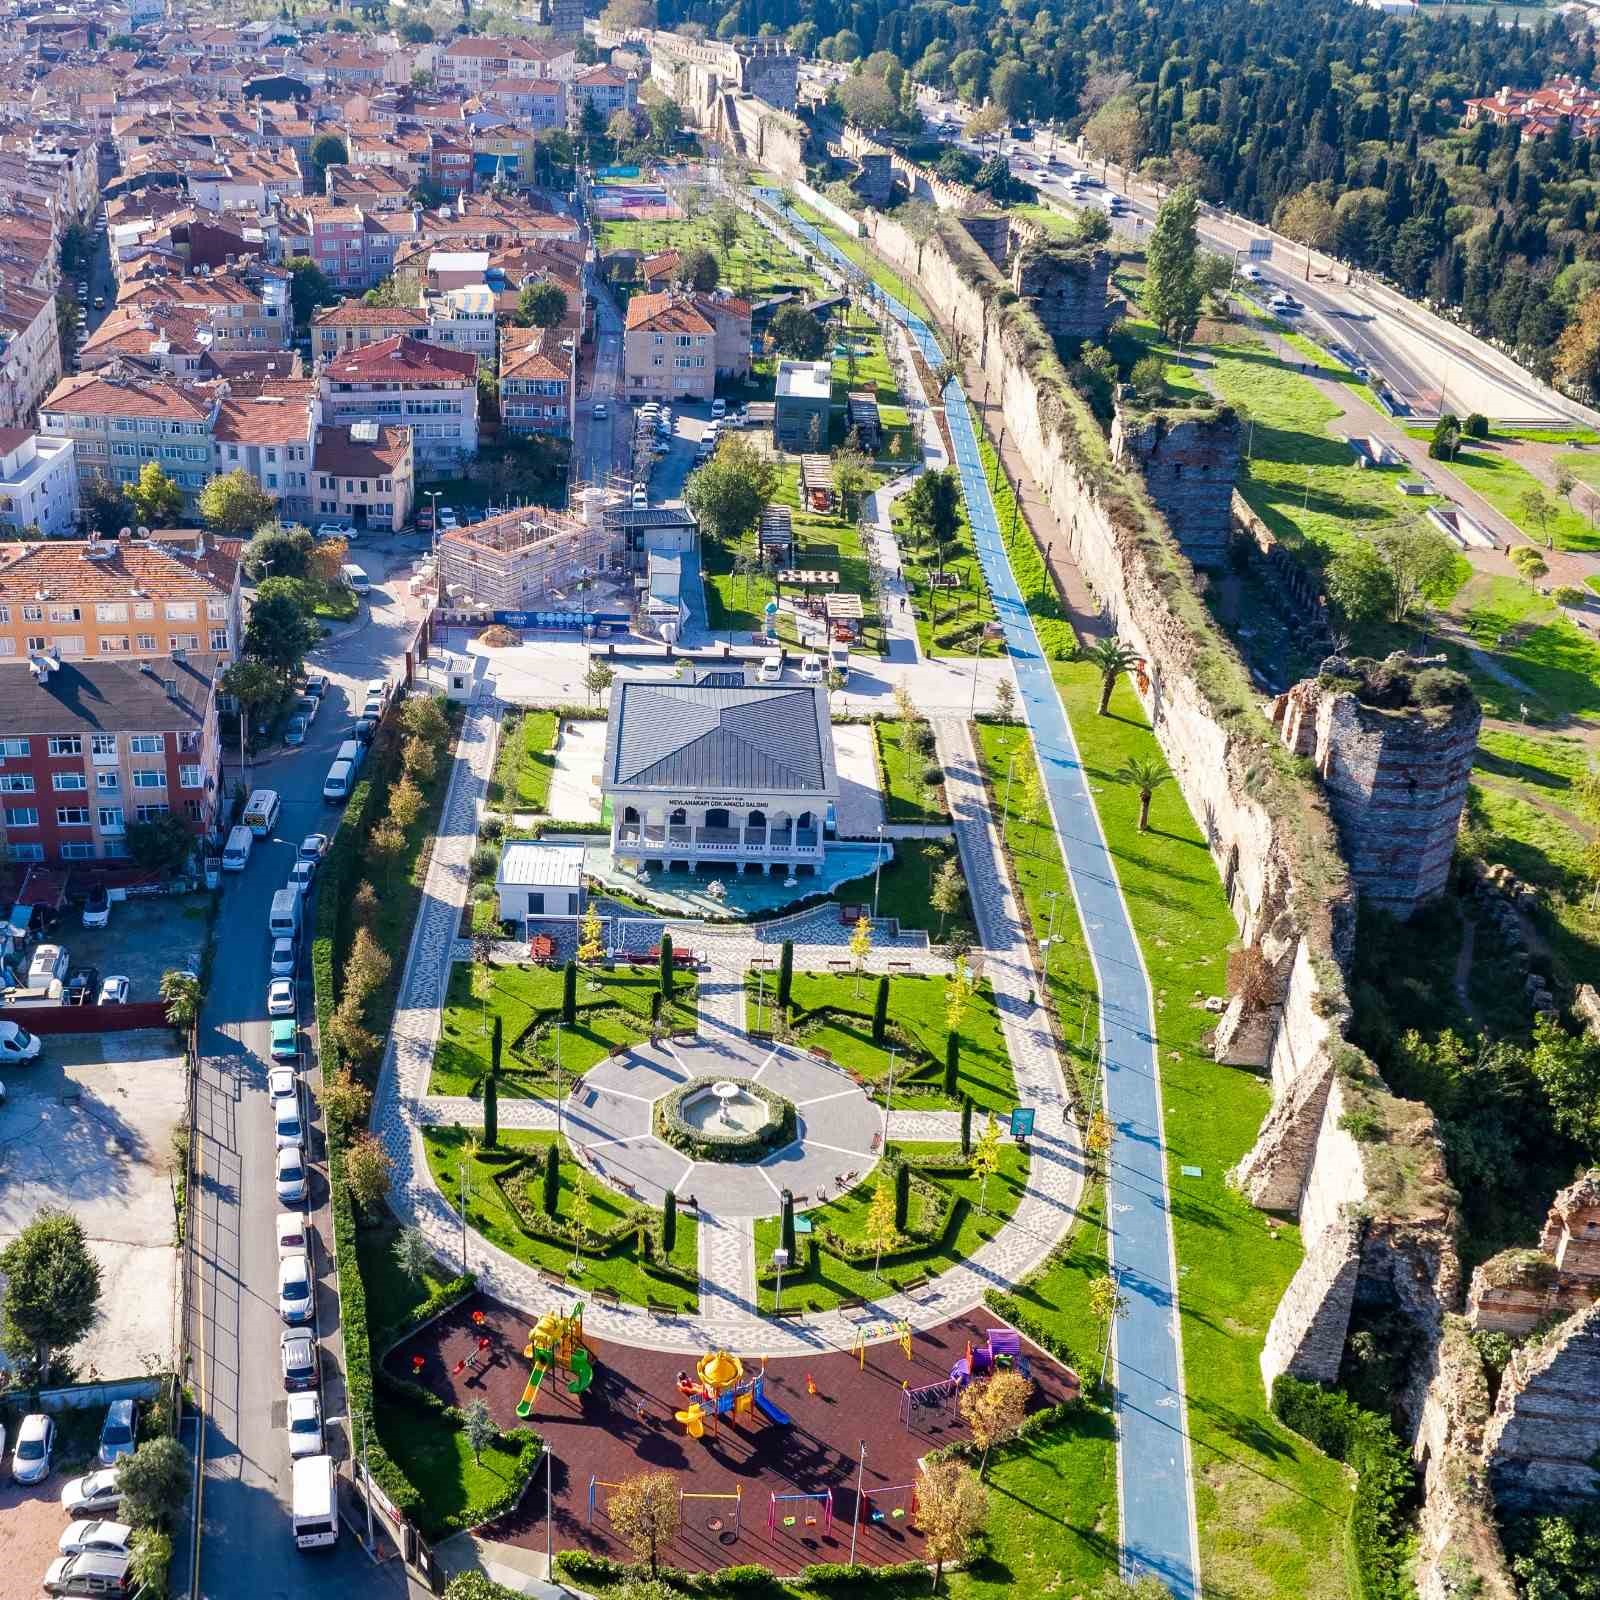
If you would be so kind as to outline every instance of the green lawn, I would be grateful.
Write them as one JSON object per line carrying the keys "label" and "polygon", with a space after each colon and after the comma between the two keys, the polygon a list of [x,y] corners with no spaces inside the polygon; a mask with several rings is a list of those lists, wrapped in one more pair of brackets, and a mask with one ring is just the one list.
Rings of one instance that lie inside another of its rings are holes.
{"label": "green lawn", "polygon": [[678,221],[603,221],[596,226],[596,245],[601,254],[626,249],[652,253],[669,249],[684,251],[705,247],[718,259],[721,285],[744,297],[764,298],[776,285],[795,284],[820,292],[819,276],[763,226],[745,213],[737,213],[738,229],[732,248],[725,250],[715,231],[708,207],[702,215]]}
{"label": "green lawn", "polygon": [[909,465],[915,453],[904,399],[894,379],[885,350],[885,336],[873,322],[852,319],[843,332],[842,347],[848,352],[865,351],[852,355],[839,356],[836,347],[832,357],[833,379],[833,442],[836,446],[845,442],[847,429],[846,401],[849,392],[871,392],[878,404],[883,436],[876,456],[899,467],[901,463]]}
{"label": "green lawn", "polygon": [[[784,1274],[784,1305],[825,1311],[845,1298],[868,1298],[891,1291],[893,1284],[926,1274],[934,1277],[969,1259],[983,1243],[995,1236],[1020,1202],[1026,1184],[1028,1159],[1015,1145],[1003,1145],[998,1169],[987,1184],[987,1215],[978,1209],[980,1182],[976,1175],[925,1174],[956,1198],[945,1235],[938,1243],[905,1251],[884,1263],[882,1278],[875,1277],[870,1262],[857,1266],[823,1250],[813,1249],[805,1270]],[[865,1238],[867,1216],[877,1181],[871,1175],[846,1195],[807,1212],[817,1232],[827,1227],[848,1241]],[[780,1222],[775,1216],[754,1223],[757,1264],[768,1263],[779,1242]],[[919,1144],[897,1147],[910,1159],[959,1153],[957,1145]],[[767,1312],[773,1308],[774,1284],[758,1283],[758,1308]],[[974,1120],[974,1143],[983,1129],[981,1120]]]}
{"label": "green lawn", "polygon": [[[1531,540],[1543,548],[1548,534],[1559,549],[1578,551],[1600,551],[1600,536],[1588,517],[1563,500],[1519,463],[1494,438],[1485,441],[1467,440],[1447,468],[1492,504]],[[1554,508],[1554,514],[1544,528],[1531,523],[1520,503],[1524,495],[1537,489]]]}
{"label": "green lawn", "polygon": [[[698,1306],[697,1225],[693,1214],[679,1210],[671,1274],[639,1260],[633,1236],[604,1255],[584,1254],[581,1273],[572,1274],[573,1247],[568,1243],[531,1237],[494,1179],[515,1157],[541,1153],[557,1137],[551,1131],[501,1130],[498,1151],[477,1150],[468,1163],[468,1221],[479,1234],[530,1266],[567,1275],[577,1287],[614,1289],[623,1300],[640,1305],[650,1298],[692,1313]],[[558,1215],[572,1221],[579,1201],[579,1184],[588,1198],[590,1228],[604,1230],[627,1218],[657,1219],[659,1214],[581,1172],[563,1144]],[[459,1208],[461,1157],[469,1139],[481,1139],[482,1129],[435,1126],[421,1130],[431,1177],[452,1208]],[[538,1194],[537,1173],[532,1186]]]}
{"label": "green lawn", "polygon": [[881,767],[887,821],[894,823],[931,824],[945,821],[949,815],[944,802],[943,774],[933,753],[919,754],[905,743],[913,725],[903,721],[883,719],[873,725],[879,763]]}
{"label": "green lawn", "polygon": [[[1554,458],[1554,466],[1568,470],[1579,482],[1600,489],[1600,456],[1590,451],[1566,451]],[[1587,497],[1575,495],[1575,499],[1583,505],[1587,516]]]}
{"label": "green lawn", "polygon": [[819,213],[797,201],[793,208],[794,215],[816,229],[848,259],[864,272],[868,277],[931,327],[936,319],[908,279],[884,262],[864,241],[848,237]]}
{"label": "green lawn", "polygon": [[[1351,1487],[1343,1468],[1279,1425],[1268,1412],[1258,1362],[1268,1323],[1301,1257],[1298,1228],[1265,1218],[1226,1184],[1225,1174],[1251,1145],[1270,1104],[1270,1091],[1260,1074],[1215,1064],[1202,1043],[1215,1020],[1193,997],[1226,992],[1226,952],[1237,936],[1213,860],[1175,785],[1166,785],[1153,796],[1150,833],[1136,832],[1137,792],[1110,777],[1132,755],[1160,756],[1130,685],[1120,678],[1108,718],[1095,716],[1099,674],[1080,664],[1054,668],[1138,936],[1154,991],[1176,1256],[1202,1570],[1209,1590],[1244,1600],[1336,1600],[1347,1593],[1343,1546]],[[1183,1176],[1183,1166],[1199,1167],[1200,1177]]]}
{"label": "green lawn", "polygon": [[380,1390],[375,1419],[376,1436],[420,1493],[420,1529],[424,1536],[434,1540],[454,1530],[450,1521],[470,1506],[490,1503],[516,1481],[519,1449],[496,1438],[475,1456],[463,1427],[426,1408],[384,1398]]}
{"label": "green lawn", "polygon": [[[1600,648],[1550,601],[1519,578],[1475,576],[1458,597],[1467,625],[1479,646],[1495,653],[1506,669],[1531,691],[1531,709],[1542,721],[1568,715],[1586,719],[1600,714]],[[1474,682],[1487,714],[1517,719],[1522,695],[1477,673]]]}
{"label": "green lawn", "polygon": [[[428,1093],[438,1095],[477,1095],[490,1066],[492,1018],[497,1012],[502,1018],[501,1094],[517,1096],[541,1095],[552,1090],[556,1043],[553,1026],[561,1007],[563,974],[560,968],[459,962],[452,969]],[[649,1036],[651,999],[658,986],[655,967],[622,968],[580,972],[577,991],[578,1021],[560,1032],[560,1065],[567,1076],[580,1075],[617,1046],[631,1045]],[[694,1028],[697,1012],[697,978],[680,971],[667,1023],[681,1031]]]}
{"label": "green lawn", "polygon": [[488,806],[506,813],[547,811],[555,761],[554,747],[561,720],[554,711],[536,710],[506,711],[502,725],[500,747],[487,798]]}
{"label": "green lawn", "polygon": [[[896,919],[902,928],[926,929],[932,937],[942,937],[941,928],[951,932],[965,927],[970,933],[974,918],[964,886],[961,905],[945,920],[932,910],[930,902],[931,886],[940,866],[953,854],[949,841],[894,840],[894,854],[877,875],[877,909],[879,917]],[[874,874],[840,884],[831,898],[837,905],[871,907],[873,900]]]}
{"label": "green lawn", "polygon": [[[873,1085],[887,1081],[890,1048],[872,1044],[871,1023],[877,988],[876,975],[795,972],[791,992],[792,1021],[804,1046],[826,1051],[839,1064]],[[900,1077],[912,1066],[904,1049],[899,1050],[893,1105],[897,1108],[956,1109],[942,1091],[945,1042],[949,1030],[946,1015],[947,981],[940,977],[904,974],[891,977],[887,1020],[909,1037],[921,1053],[911,1084]],[[986,979],[976,987],[960,1026],[959,1093],[970,1097],[979,1110],[1006,1114],[1017,1101],[1016,1086],[990,984]],[[748,978],[747,1019],[755,1027],[758,1003],[763,1002],[760,1024],[770,1030],[775,976],[768,972],[763,983],[755,974]]]}
{"label": "green lawn", "polygon": [[381,1341],[387,1330],[394,1328],[454,1276],[451,1264],[434,1261],[419,1283],[400,1272],[393,1250],[400,1231],[398,1224],[387,1221],[375,1225],[357,1226],[357,1251],[366,1298],[368,1326],[375,1353],[381,1350]]}
{"label": "green lawn", "polygon": [[992,657],[1002,654],[1003,642],[997,638],[983,638],[983,631],[997,619],[976,549],[962,495],[958,528],[943,565],[943,580],[951,586],[933,590],[929,583],[936,570],[934,547],[918,538],[904,509],[904,499],[896,500],[891,511],[892,527],[903,555],[902,568],[910,593],[919,646],[924,658],[971,658],[981,639],[980,654]]}

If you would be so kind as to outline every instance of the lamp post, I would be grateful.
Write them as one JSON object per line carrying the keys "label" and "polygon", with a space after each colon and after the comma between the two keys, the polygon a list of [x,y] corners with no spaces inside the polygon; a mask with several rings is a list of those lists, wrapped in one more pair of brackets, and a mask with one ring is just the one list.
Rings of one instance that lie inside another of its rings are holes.
{"label": "lamp post", "polygon": [[438,504],[442,491],[434,490],[423,492],[431,500],[430,533],[430,549],[436,549],[438,537]]}
{"label": "lamp post", "polygon": [[774,1309],[775,1313],[781,1310],[781,1302],[782,1280],[784,1268],[789,1264],[790,1256],[788,1250],[780,1245],[772,1251],[772,1260],[777,1272],[774,1302]]}
{"label": "lamp post", "polygon": [[897,1053],[897,1046],[891,1046],[889,1054],[887,1088],[884,1106],[881,1141],[883,1149],[886,1154],[888,1149],[888,1118],[892,1100]]}
{"label": "lamp post", "polygon": [[1052,905],[1047,937],[1045,944],[1045,960],[1043,978],[1047,982],[1054,939],[1054,931],[1061,890],[1054,890],[1046,892],[1046,898],[1051,899]]}
{"label": "lamp post", "polygon": [[375,1547],[375,1539],[370,1472],[368,1462],[368,1441],[371,1429],[371,1413],[364,1409],[362,1413],[362,1435],[361,1474],[363,1482],[363,1498],[366,1510],[366,1546],[369,1556]]}
{"label": "lamp post", "polygon": [[1002,836],[1004,832],[1005,823],[1009,816],[1009,801],[1017,752],[1013,750],[1008,758],[1007,775],[1000,824]]}
{"label": "lamp post", "polygon": [[855,1563],[857,1542],[864,1488],[864,1468],[867,1450],[864,1438],[859,1444],[857,1489],[856,1494],[855,1514],[852,1525],[849,1561],[849,1565],[853,1567]]}
{"label": "lamp post", "polygon": [[558,1144],[562,1134],[562,1116],[564,1092],[564,1085],[560,1060],[561,1022],[558,1018],[555,1025],[554,1070],[556,1089],[556,1107],[557,1125],[556,1130]]}
{"label": "lamp post", "polygon": [[546,1477],[546,1545],[547,1577],[551,1570],[552,1550],[552,1483],[554,1456],[546,1444],[545,1455]]}
{"label": "lamp post", "polygon": [[873,908],[873,921],[877,921],[879,898],[879,882],[881,873],[883,838],[883,823],[878,823],[877,828],[877,839],[878,851],[874,873]]}
{"label": "lamp post", "polygon": [[462,1234],[461,1245],[462,1273],[464,1277],[468,1271],[467,1252],[468,1208],[468,1196],[466,1155],[463,1151],[458,1167]]}

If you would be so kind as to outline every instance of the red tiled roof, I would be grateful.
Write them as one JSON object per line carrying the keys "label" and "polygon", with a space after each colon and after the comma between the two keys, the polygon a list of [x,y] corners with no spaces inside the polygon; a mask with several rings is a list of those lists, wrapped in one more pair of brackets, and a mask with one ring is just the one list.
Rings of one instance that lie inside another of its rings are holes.
{"label": "red tiled roof", "polygon": [[328,363],[324,378],[337,382],[343,381],[404,383],[410,381],[471,381],[476,373],[477,358],[469,352],[456,352],[401,335],[397,335],[339,355]]}

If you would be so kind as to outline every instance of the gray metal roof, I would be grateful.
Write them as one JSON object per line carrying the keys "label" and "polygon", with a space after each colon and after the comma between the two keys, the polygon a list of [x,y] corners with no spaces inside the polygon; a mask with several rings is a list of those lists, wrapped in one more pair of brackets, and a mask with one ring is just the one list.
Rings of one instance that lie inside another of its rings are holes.
{"label": "gray metal roof", "polygon": [[504,844],[497,882],[500,886],[576,886],[581,884],[585,848],[579,844],[548,844],[523,840]]}
{"label": "gray metal roof", "polygon": [[827,718],[817,689],[810,685],[782,685],[624,681],[613,689],[607,775],[610,784],[654,788],[722,789],[808,793],[825,791],[827,781],[822,730]]}

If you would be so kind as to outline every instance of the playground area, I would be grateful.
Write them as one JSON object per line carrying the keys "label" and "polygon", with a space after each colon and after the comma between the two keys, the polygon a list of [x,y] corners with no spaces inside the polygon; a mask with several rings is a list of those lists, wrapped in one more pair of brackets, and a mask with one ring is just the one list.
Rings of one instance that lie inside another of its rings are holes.
{"label": "playground area", "polygon": [[[610,1486],[644,1471],[670,1471],[680,1479],[680,1532],[662,1559],[690,1571],[752,1562],[787,1575],[811,1563],[847,1560],[856,1513],[858,1472],[864,1492],[855,1559],[867,1565],[921,1558],[913,1495],[920,1456],[968,1435],[955,1403],[963,1372],[982,1373],[995,1358],[1032,1378],[1034,1409],[1076,1397],[1077,1376],[980,1309],[925,1332],[887,1323],[868,1327],[861,1348],[763,1362],[712,1351],[699,1358],[623,1345],[585,1334],[570,1313],[529,1317],[498,1302],[475,1296],[391,1353],[387,1366],[461,1408],[482,1397],[500,1426],[533,1426],[554,1455],[553,1546],[633,1559],[612,1531],[605,1511]],[[535,1483],[517,1510],[483,1532],[496,1540],[542,1550],[545,1538],[543,1484]]]}
{"label": "playground area", "polygon": [[591,192],[591,206],[594,217],[601,221],[676,221],[684,219],[684,212],[664,186],[647,180],[627,182],[608,180],[596,183]]}

